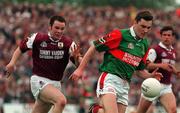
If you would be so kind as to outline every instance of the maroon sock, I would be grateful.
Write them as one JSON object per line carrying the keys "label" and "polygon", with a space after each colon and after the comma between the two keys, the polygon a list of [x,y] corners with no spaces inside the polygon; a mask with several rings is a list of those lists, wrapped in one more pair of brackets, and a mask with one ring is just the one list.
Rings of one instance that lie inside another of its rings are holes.
{"label": "maroon sock", "polygon": [[92,110],[92,113],[98,113],[98,110],[103,107],[99,106],[100,105],[95,105]]}

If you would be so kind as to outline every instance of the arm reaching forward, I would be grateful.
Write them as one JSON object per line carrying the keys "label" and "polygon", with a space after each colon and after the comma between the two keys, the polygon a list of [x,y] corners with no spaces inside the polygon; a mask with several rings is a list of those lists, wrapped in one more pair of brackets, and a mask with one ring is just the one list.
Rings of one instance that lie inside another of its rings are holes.
{"label": "arm reaching forward", "polygon": [[81,63],[80,64],[76,70],[74,71],[70,77],[70,79],[74,80],[74,81],[78,80],[82,77],[84,69],[88,63],[90,59],[94,54],[96,50],[95,51],[95,47],[93,44],[88,50],[82,59]]}
{"label": "arm reaching forward", "polygon": [[13,54],[13,55],[10,61],[6,66],[6,70],[4,71],[6,71],[5,75],[7,76],[5,77],[9,77],[12,72],[14,71],[14,67],[18,59],[22,54],[22,53],[19,47],[18,47]]}
{"label": "arm reaching forward", "polygon": [[163,77],[161,73],[157,72],[158,68],[157,68],[151,73],[150,73],[146,70],[141,70],[137,72],[139,72],[141,77],[145,79],[148,78],[155,78],[160,81],[162,77]]}

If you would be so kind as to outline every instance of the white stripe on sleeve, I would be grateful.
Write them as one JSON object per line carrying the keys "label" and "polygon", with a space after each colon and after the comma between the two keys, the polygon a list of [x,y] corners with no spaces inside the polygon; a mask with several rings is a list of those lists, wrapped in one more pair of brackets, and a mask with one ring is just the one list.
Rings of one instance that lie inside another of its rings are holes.
{"label": "white stripe on sleeve", "polygon": [[147,61],[148,60],[152,62],[154,62],[156,60],[157,56],[157,54],[155,50],[154,49],[150,49],[148,53]]}
{"label": "white stripe on sleeve", "polygon": [[37,34],[38,33],[36,33],[32,34],[29,38],[28,36],[28,42],[27,40],[26,44],[29,49],[32,49],[33,45],[33,43]]}
{"label": "white stripe on sleeve", "polygon": [[73,41],[69,49],[69,54],[73,54],[72,53],[77,47],[76,43],[74,42]]}

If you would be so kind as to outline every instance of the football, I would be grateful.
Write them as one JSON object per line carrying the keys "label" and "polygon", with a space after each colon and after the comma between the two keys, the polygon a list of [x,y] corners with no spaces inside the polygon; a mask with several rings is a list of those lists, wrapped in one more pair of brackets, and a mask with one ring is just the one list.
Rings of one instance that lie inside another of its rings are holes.
{"label": "football", "polygon": [[152,98],[153,98],[159,95],[161,90],[161,85],[159,81],[157,79],[153,78],[149,78],[145,79],[142,83],[141,87],[141,91],[145,97]]}

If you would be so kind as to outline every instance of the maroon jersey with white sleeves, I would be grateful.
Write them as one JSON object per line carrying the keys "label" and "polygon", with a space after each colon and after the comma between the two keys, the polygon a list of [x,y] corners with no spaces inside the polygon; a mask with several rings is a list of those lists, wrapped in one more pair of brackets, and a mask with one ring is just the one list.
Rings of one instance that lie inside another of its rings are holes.
{"label": "maroon jersey with white sleeves", "polygon": [[23,52],[28,51],[26,50],[32,49],[33,67],[33,74],[51,79],[52,80],[61,80],[63,76],[63,73],[68,63],[70,55],[70,49],[73,44],[75,44],[71,39],[65,36],[62,36],[60,40],[56,41],[55,41],[51,38],[49,34],[37,33],[36,33],[31,36],[21,41],[20,46],[20,50]]}
{"label": "maroon jersey with white sleeves", "polygon": [[[159,43],[159,45],[157,45],[153,50],[152,48],[149,52],[148,59],[153,62],[158,63],[168,63],[172,65],[176,64],[175,63],[176,57],[176,53],[173,47],[171,47],[171,49],[166,48],[164,44],[163,46],[163,43]],[[160,82],[164,84],[170,84],[171,82],[171,78],[172,72],[166,71],[168,70],[164,70],[160,68],[158,71],[158,72],[162,73],[163,77]]]}

